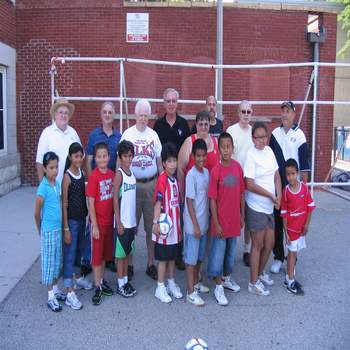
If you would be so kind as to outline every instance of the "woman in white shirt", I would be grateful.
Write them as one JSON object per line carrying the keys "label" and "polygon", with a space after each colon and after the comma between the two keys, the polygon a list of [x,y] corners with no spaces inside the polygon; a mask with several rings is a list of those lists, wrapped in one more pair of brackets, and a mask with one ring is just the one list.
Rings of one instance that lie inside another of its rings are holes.
{"label": "woman in white shirt", "polygon": [[252,243],[250,258],[250,282],[248,288],[249,292],[260,295],[269,295],[269,291],[265,288],[264,284],[270,286],[274,283],[264,271],[265,266],[268,260],[274,245],[274,216],[273,211],[274,207],[279,208],[281,196],[281,181],[278,169],[278,165],[274,153],[267,144],[268,138],[268,131],[266,125],[261,122],[256,122],[252,128],[252,135],[254,146],[248,150],[244,167],[244,175],[247,189],[246,196],[246,222],[248,229],[251,233]]}

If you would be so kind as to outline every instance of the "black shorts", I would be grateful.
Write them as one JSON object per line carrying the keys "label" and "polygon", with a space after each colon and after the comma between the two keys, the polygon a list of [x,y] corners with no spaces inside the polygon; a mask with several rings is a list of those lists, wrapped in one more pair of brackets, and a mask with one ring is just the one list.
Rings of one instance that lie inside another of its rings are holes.
{"label": "black shorts", "polygon": [[115,255],[116,259],[122,259],[128,256],[132,253],[133,253],[135,244],[134,241],[135,241],[136,227],[133,228],[124,228],[124,232],[121,236],[117,232],[116,234]]}
{"label": "black shorts", "polygon": [[181,242],[176,244],[168,245],[166,245],[160,244],[156,242],[155,245],[154,255],[156,260],[161,261],[169,261],[176,260],[177,257],[181,256],[182,250],[182,244]]}

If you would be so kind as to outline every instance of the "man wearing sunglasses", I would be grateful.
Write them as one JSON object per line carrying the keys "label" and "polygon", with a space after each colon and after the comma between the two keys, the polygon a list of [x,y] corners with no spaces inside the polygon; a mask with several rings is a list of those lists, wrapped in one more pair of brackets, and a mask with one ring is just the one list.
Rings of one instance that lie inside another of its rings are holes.
{"label": "man wearing sunglasses", "polygon": [[190,135],[190,130],[186,119],[181,116],[177,114],[177,112],[179,93],[175,89],[171,88],[167,88],[164,92],[163,96],[164,100],[164,107],[166,111],[163,117],[157,120],[154,125],[154,130],[157,133],[162,144],[169,142],[173,143],[176,148],[178,152],[186,138]]}
{"label": "man wearing sunglasses", "polygon": [[[206,108],[209,114],[210,120],[210,125],[209,134],[210,134],[215,137],[218,138],[223,131],[223,122],[219,119],[217,117],[217,101],[215,97],[213,96],[209,96],[206,100]],[[191,130],[191,134],[196,134],[197,132],[196,124],[194,124]]]}
{"label": "man wearing sunglasses", "polygon": [[[230,126],[227,131],[232,137],[234,145],[233,154],[233,158],[238,161],[243,169],[246,156],[247,152],[252,145],[253,147],[252,134],[252,128],[250,124],[251,119],[253,111],[251,104],[247,101],[243,99],[239,105],[237,110],[239,119],[239,122]],[[246,266],[249,266],[249,258],[251,243],[250,238],[250,234],[246,227],[244,229],[244,247],[243,260]]]}

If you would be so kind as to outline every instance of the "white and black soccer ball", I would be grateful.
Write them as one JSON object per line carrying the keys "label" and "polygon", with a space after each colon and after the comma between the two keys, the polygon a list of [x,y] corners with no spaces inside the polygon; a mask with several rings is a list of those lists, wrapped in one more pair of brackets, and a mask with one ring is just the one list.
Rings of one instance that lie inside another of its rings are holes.
{"label": "white and black soccer ball", "polygon": [[169,215],[168,215],[165,213],[161,213],[158,221],[160,229],[160,237],[166,239],[169,233],[172,228],[173,224],[172,220]]}
{"label": "white and black soccer ball", "polygon": [[199,338],[194,338],[190,340],[189,340],[187,344],[186,345],[185,350],[207,350],[209,349],[207,344],[203,339]]}

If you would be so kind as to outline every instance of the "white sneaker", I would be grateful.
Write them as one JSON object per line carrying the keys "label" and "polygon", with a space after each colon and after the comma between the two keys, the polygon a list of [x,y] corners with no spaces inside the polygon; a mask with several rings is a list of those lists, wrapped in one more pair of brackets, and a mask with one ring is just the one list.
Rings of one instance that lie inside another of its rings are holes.
{"label": "white sneaker", "polygon": [[66,296],[65,304],[75,310],[79,310],[83,307],[81,302],[80,302],[78,298],[74,292],[74,291],[67,293],[67,298]]}
{"label": "white sneaker", "polygon": [[161,285],[163,286],[157,286],[155,293],[155,297],[161,301],[161,302],[166,303],[170,303],[172,300],[168,293],[166,288],[165,285]]}
{"label": "white sneaker", "polygon": [[270,269],[271,273],[277,274],[279,273],[281,268],[283,264],[283,262],[279,260],[275,260],[273,264],[271,265]]}
{"label": "white sneaker", "polygon": [[82,276],[82,277],[75,279],[76,284],[76,288],[77,290],[80,289],[89,290],[93,289],[93,285],[91,281],[85,277]]}
{"label": "white sneaker", "polygon": [[251,293],[263,296],[267,296],[270,294],[269,290],[265,289],[264,285],[262,284],[260,280],[258,280],[255,284],[249,283],[248,287],[248,291]]}
{"label": "white sneaker", "polygon": [[194,284],[194,289],[199,293],[209,293],[210,289],[206,286],[200,282],[198,282],[195,286]]}
{"label": "white sneaker", "polygon": [[168,294],[169,294],[177,299],[179,299],[183,298],[183,295],[181,291],[179,286],[175,283],[168,283]]}
{"label": "white sneaker", "polygon": [[264,270],[263,272],[259,277],[260,281],[264,283],[265,285],[270,286],[274,285],[274,282],[270,277]]}
{"label": "white sneaker", "polygon": [[186,300],[190,303],[191,303],[196,306],[204,306],[205,304],[204,300],[200,297],[197,291],[198,290],[194,290],[191,294],[187,293],[186,298]]}
{"label": "white sneaker", "polygon": [[222,278],[222,285],[224,288],[236,293],[240,291],[240,286],[229,277],[231,276],[226,277]]}
{"label": "white sneaker", "polygon": [[222,306],[224,306],[228,305],[228,301],[225,295],[223,286],[221,285],[217,285],[214,291],[214,295],[218,304]]}

